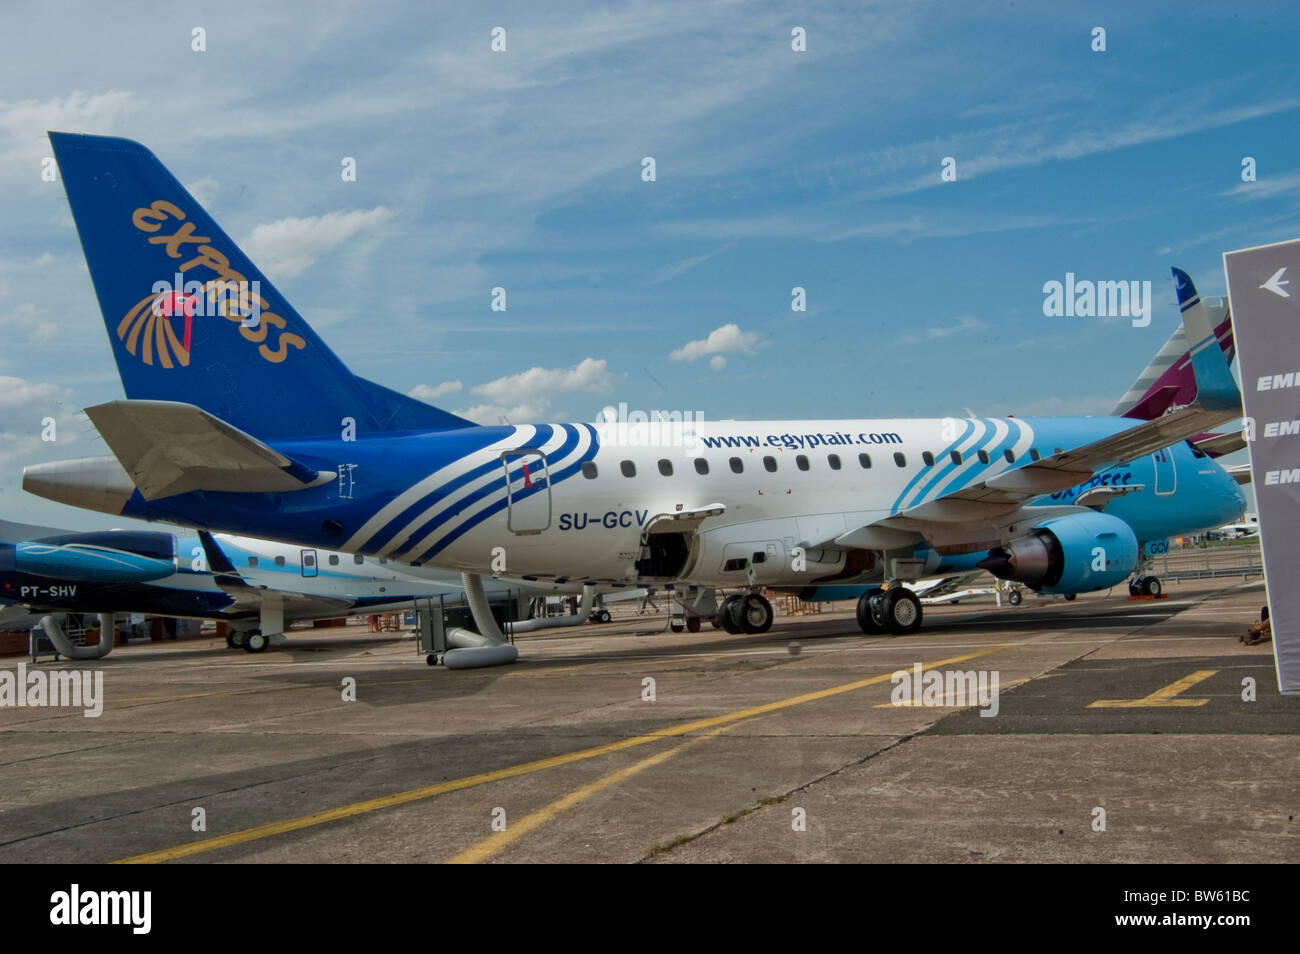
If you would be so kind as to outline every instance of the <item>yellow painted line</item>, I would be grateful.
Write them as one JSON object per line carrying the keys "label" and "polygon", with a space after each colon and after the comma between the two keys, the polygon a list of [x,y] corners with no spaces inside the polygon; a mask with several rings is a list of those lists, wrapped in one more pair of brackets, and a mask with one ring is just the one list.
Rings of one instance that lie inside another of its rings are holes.
{"label": "yellow painted line", "polygon": [[1181,693],[1218,672],[1218,670],[1201,670],[1193,673],[1143,698],[1134,700],[1122,700],[1106,699],[1094,701],[1087,707],[1112,707],[1116,708],[1133,707],[1198,707],[1208,703],[1209,698],[1177,698]]}
{"label": "yellow painted line", "polygon": [[[157,863],[195,855],[405,804],[487,783],[521,776],[633,748],[663,739],[683,736],[757,716],[832,697],[891,680],[892,672],[725,714],[665,728],[653,732],[590,748],[461,778],[264,825],[171,848],[130,857],[114,863]],[[1001,645],[923,665],[930,668],[957,663],[1010,648]]]}
{"label": "yellow painted line", "polygon": [[485,861],[503,850],[518,839],[545,824],[563,812],[581,803],[594,795],[635,775],[646,769],[656,766],[712,737],[727,731],[742,723],[732,723],[718,728],[624,768],[608,774],[568,794],[517,822],[509,824],[506,830],[496,833],[448,860],[447,864],[473,864]]}

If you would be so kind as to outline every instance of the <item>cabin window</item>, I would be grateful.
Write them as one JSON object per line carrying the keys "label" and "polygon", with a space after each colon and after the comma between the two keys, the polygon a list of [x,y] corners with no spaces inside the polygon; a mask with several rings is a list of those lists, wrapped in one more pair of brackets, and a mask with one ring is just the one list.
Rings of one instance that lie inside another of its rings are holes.
{"label": "cabin window", "polygon": [[904,454],[900,452],[894,452],[893,457],[894,461],[898,467],[902,468],[906,466],[906,459]]}
{"label": "cabin window", "polygon": [[1040,461],[1040,454],[1036,448],[1031,448],[1029,452],[1032,461]]}
{"label": "cabin window", "polygon": [[658,469],[662,476],[672,476],[673,472],[673,467],[671,461],[667,459],[660,459],[658,462]]}
{"label": "cabin window", "polygon": [[258,557],[254,556],[250,556],[248,559],[248,566],[251,568],[256,568],[259,564]]}
{"label": "cabin window", "polygon": [[581,471],[585,479],[595,479],[597,476],[597,465],[592,461],[587,461],[582,463],[581,467]]}
{"label": "cabin window", "polygon": [[1012,449],[1004,449],[1003,455],[1005,459],[1008,463],[1014,463],[1015,461],[1014,455]]}
{"label": "cabin window", "polygon": [[777,463],[774,457],[770,456],[765,456],[763,459],[763,465],[768,472],[777,472]]}
{"label": "cabin window", "polygon": [[[950,452],[950,458],[953,464],[959,466],[962,464],[962,457],[959,451],[955,451]],[[987,462],[987,457],[985,456],[985,462]]]}
{"label": "cabin window", "polygon": [[339,558],[337,554],[331,554],[328,558],[329,565],[334,566],[339,565]]}
{"label": "cabin window", "polygon": [[354,564],[360,565],[364,563],[364,555],[360,554],[354,554],[353,558]]}
{"label": "cabin window", "polygon": [[629,460],[625,460],[620,463],[620,469],[623,476],[630,478],[635,477],[636,473],[635,464]]}
{"label": "cabin window", "polygon": [[698,456],[694,461],[694,466],[697,473],[701,475],[707,475],[709,472],[709,465],[707,459]]}
{"label": "cabin window", "polygon": [[743,473],[743,461],[737,457],[730,457],[729,462],[730,468],[733,472],[738,474]]}
{"label": "cabin window", "polygon": [[274,557],[274,562],[276,566],[282,567],[286,565],[286,559],[283,555]]}
{"label": "cabin window", "polygon": [[827,457],[827,462],[831,470],[840,470],[842,466],[840,457],[835,454],[829,454]]}
{"label": "cabin window", "polygon": [[934,466],[934,457],[932,453],[928,451],[922,452],[922,459],[925,466]]}
{"label": "cabin window", "polygon": [[796,455],[796,464],[799,470],[804,471],[808,471],[810,468],[810,462],[806,455]]}
{"label": "cabin window", "polygon": [[858,458],[860,465],[863,469],[871,469],[872,463],[870,455],[866,453],[859,453]]}
{"label": "cabin window", "polygon": [[980,450],[977,455],[980,463],[985,465],[989,464],[990,460],[988,453],[984,450]]}

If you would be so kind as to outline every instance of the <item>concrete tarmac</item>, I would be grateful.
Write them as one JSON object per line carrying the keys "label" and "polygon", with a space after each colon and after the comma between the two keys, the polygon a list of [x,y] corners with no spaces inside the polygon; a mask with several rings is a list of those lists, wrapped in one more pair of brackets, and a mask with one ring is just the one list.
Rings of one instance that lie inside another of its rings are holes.
{"label": "concrete tarmac", "polygon": [[[78,707],[0,707],[0,862],[576,862],[829,861],[1295,862],[1300,859],[1300,699],[1278,696],[1270,644],[1245,648],[1238,639],[1263,604],[1262,584],[1237,580],[1182,583],[1159,601],[1091,596],[996,609],[990,599],[927,609],[925,627],[910,637],[863,637],[847,605],[820,615],[781,619],[762,636],[668,632],[665,617],[635,617],[519,638],[520,662],[510,667],[455,672],[427,665],[411,640],[359,634],[292,633],[288,646],[253,656],[213,640],[121,647],[101,662],[28,665],[27,670],[103,673],[103,713],[90,719]],[[953,690],[904,703],[892,674],[915,667],[950,675]],[[997,675],[996,703],[955,693]]]}

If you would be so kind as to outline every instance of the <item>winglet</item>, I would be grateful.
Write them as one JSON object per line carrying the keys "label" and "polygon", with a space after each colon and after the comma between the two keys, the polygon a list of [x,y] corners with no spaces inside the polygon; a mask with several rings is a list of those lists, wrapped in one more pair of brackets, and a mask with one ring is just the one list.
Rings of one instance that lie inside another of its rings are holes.
{"label": "winglet", "polygon": [[1190,277],[1179,268],[1172,269],[1177,285],[1180,309],[1197,387],[1195,404],[1206,410],[1217,411],[1241,407],[1241,397],[1204,306]]}

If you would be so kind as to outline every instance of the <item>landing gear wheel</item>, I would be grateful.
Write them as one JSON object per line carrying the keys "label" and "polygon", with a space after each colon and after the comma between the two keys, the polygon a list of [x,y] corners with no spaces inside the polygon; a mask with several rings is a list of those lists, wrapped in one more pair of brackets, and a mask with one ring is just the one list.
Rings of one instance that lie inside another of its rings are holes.
{"label": "landing gear wheel", "polygon": [[1130,596],[1135,597],[1140,596],[1144,594],[1143,585],[1145,581],[1144,578],[1138,578],[1128,582],[1128,589]]}
{"label": "landing gear wheel", "polygon": [[426,656],[426,661],[427,665],[432,666],[436,666],[438,663],[437,655],[431,653]]}
{"label": "landing gear wheel", "polygon": [[245,642],[247,635],[246,631],[232,631],[227,637],[228,645],[232,648],[239,649],[244,648]]}
{"label": "landing gear wheel", "polygon": [[732,623],[738,632],[749,634],[760,634],[768,631],[771,627],[774,615],[771,605],[764,596],[750,593],[734,599],[730,612]]}
{"label": "landing gear wheel", "polygon": [[858,625],[866,635],[877,635],[884,632],[885,628],[873,608],[873,601],[877,601],[884,596],[884,591],[879,588],[874,588],[863,594],[858,600],[856,614]]}
{"label": "landing gear wheel", "polygon": [[269,639],[258,630],[253,630],[246,634],[244,641],[244,649],[249,652],[254,654],[264,652],[269,644]]}
{"label": "landing gear wheel", "polygon": [[1008,603],[1012,606],[1018,606],[1022,604],[1023,597],[1019,589],[1012,589],[1008,595]]}
{"label": "landing gear wheel", "polygon": [[1070,594],[1065,594],[1063,598],[1067,601],[1075,601],[1077,594],[1072,593]]}
{"label": "landing gear wheel", "polygon": [[719,609],[715,620],[715,624],[730,634],[738,634],[742,632],[734,620],[733,608],[743,597],[733,595],[725,600]]}
{"label": "landing gear wheel", "polygon": [[686,629],[692,633],[698,633],[701,628],[701,620],[699,616],[692,615],[687,617],[686,622]]}
{"label": "landing gear wheel", "polygon": [[919,629],[922,619],[922,608],[918,597],[909,589],[902,586],[886,591],[883,601],[883,611],[887,621],[889,632],[895,635],[907,635]]}
{"label": "landing gear wheel", "polygon": [[597,618],[600,623],[609,623],[612,619],[610,612],[606,609],[601,609]]}
{"label": "landing gear wheel", "polygon": [[1143,592],[1145,595],[1157,597],[1161,595],[1163,591],[1162,582],[1156,577],[1146,577],[1143,582]]}
{"label": "landing gear wheel", "polygon": [[670,630],[675,633],[680,633],[684,631],[685,627],[683,623],[677,621],[670,622]]}

